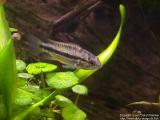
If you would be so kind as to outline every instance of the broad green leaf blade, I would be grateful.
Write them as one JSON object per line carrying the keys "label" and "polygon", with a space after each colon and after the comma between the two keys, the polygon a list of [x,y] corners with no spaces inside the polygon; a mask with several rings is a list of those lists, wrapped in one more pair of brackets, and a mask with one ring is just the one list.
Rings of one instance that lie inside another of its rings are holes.
{"label": "broad green leaf blade", "polygon": [[48,74],[47,79],[47,84],[51,87],[55,88],[56,89],[65,89],[70,87],[78,83],[79,80],[76,75],[72,72],[55,72],[57,73],[52,73]]}
{"label": "broad green leaf blade", "polygon": [[7,21],[6,21],[4,9],[2,3],[0,3],[0,29],[1,27],[0,32],[0,50],[3,49],[3,48],[11,38],[11,35]]}
{"label": "broad green leaf blade", "polygon": [[[117,33],[117,34],[112,42],[109,46],[110,47],[108,47],[103,51],[98,56],[99,59],[102,64],[102,65],[106,64],[111,57],[115,51],[117,47],[122,33],[122,29],[124,25],[126,15],[126,11],[124,5],[121,4],[119,7],[119,9],[121,17],[121,21],[119,29]],[[79,69],[75,71],[75,73],[78,77],[80,79],[80,83],[82,81],[93,74],[93,73],[97,71],[99,69],[93,70],[89,70]]]}
{"label": "broad green leaf blade", "polygon": [[23,72],[21,71],[25,70],[26,66],[26,63],[24,61],[20,60],[16,60],[16,68],[18,72]]}
{"label": "broad green leaf blade", "polygon": [[68,106],[69,105],[73,104],[73,102],[69,99],[64,96],[60,95],[59,95],[55,96],[55,98],[56,104],[63,108]]}
{"label": "broad green leaf blade", "polygon": [[6,119],[9,120],[11,119],[12,113],[13,103],[15,94],[16,82],[16,62],[15,55],[14,51],[13,42],[11,39],[11,34],[9,28],[9,27],[5,18],[4,8],[3,7],[2,3],[0,3],[0,83],[1,91],[3,98],[4,103],[6,112]]}
{"label": "broad green leaf blade", "polygon": [[12,105],[14,97],[14,93],[16,85],[16,62],[13,46],[12,40],[9,40],[7,44],[4,49],[0,51],[0,77],[1,89],[3,96],[4,102],[7,112],[7,117],[11,116],[11,110],[13,105]]}
{"label": "broad green leaf blade", "polygon": [[80,85],[76,85],[72,87],[72,91],[77,94],[83,95],[87,95],[88,93],[88,88],[86,86],[82,85],[78,84]]}
{"label": "broad green leaf blade", "polygon": [[79,108],[72,104],[73,105],[70,105],[66,107],[62,110],[62,115],[64,120],[85,120],[86,118],[86,114],[81,110]]}
{"label": "broad green leaf blade", "polygon": [[5,107],[3,103],[0,103],[0,120],[4,120],[6,117]]}
{"label": "broad green leaf blade", "polygon": [[52,64],[39,62],[37,63],[32,63],[28,65],[26,69],[29,74],[34,74],[35,75],[39,74],[43,72],[50,72],[55,70],[56,68],[57,70],[57,66]]}

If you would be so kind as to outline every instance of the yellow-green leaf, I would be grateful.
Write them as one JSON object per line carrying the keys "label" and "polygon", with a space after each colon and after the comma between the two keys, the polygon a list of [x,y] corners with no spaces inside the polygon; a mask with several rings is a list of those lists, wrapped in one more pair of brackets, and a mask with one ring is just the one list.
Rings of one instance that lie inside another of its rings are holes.
{"label": "yellow-green leaf", "polygon": [[72,72],[55,72],[57,73],[52,73],[48,74],[47,79],[47,84],[51,87],[55,88],[56,89],[63,89],[68,88],[78,83],[79,80],[76,75]]}

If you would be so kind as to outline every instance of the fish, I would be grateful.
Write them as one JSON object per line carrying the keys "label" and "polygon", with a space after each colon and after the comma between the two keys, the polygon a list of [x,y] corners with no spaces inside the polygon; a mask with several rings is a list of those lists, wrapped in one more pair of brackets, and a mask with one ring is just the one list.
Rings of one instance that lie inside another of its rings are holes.
{"label": "fish", "polygon": [[42,52],[46,54],[47,54],[47,59],[55,61],[58,61],[64,65],[61,65],[65,68],[82,69],[98,69],[102,67],[102,65],[97,56],[85,49],[78,45],[74,43],[69,43],[61,42],[49,39],[49,40],[46,41],[48,42],[44,42],[34,35],[33,34],[30,34],[26,35],[26,38],[29,43],[28,44],[30,45],[29,49],[31,50],[33,54],[35,53],[38,55]]}

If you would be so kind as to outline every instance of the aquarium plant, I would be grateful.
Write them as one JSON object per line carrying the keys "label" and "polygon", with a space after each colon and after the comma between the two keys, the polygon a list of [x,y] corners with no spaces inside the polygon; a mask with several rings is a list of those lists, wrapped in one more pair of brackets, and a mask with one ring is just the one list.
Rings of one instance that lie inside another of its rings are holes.
{"label": "aquarium plant", "polygon": [[[82,69],[78,69],[74,71],[64,71],[66,72],[58,71],[57,66],[52,64],[40,62],[27,64],[21,60],[16,60],[14,47],[13,42],[11,38],[11,32],[17,32],[17,30],[13,28],[9,28],[5,16],[4,7],[2,3],[0,3],[0,120],[21,120],[25,119],[30,120],[36,120],[40,119],[55,120],[58,118],[62,118],[65,120],[85,120],[87,117],[86,113],[81,109],[79,108],[78,104],[78,99],[80,95],[88,95],[88,90],[86,86],[82,84],[82,81],[89,77],[93,74],[100,69],[88,70]],[[98,55],[98,57],[102,65],[106,64],[113,54],[117,47],[122,33],[122,29],[124,25],[125,18],[125,14],[126,14],[124,5],[121,4],[119,7],[121,18],[120,26],[118,31],[116,35],[111,44]],[[69,98],[65,97],[63,93],[68,90],[72,90],[78,96],[74,102]]]}

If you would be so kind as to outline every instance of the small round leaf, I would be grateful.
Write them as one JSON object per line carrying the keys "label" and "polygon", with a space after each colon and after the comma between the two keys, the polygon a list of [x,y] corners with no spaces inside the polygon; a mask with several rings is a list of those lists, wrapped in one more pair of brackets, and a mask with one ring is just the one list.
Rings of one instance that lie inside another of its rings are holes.
{"label": "small round leaf", "polygon": [[37,85],[33,85],[29,84],[24,86],[23,85],[22,89],[28,92],[34,93],[40,90],[40,87]]}
{"label": "small round leaf", "polygon": [[56,103],[61,107],[63,107],[63,108],[71,104],[73,104],[73,102],[69,99],[64,96],[60,95],[56,95],[55,98]]}
{"label": "small round leaf", "polygon": [[21,78],[26,79],[30,79],[34,77],[33,75],[26,73],[18,73],[18,77]]}
{"label": "small round leaf", "polygon": [[72,91],[75,93],[82,95],[87,95],[88,94],[88,90],[86,86],[82,85],[76,85],[72,87]]}
{"label": "small round leaf", "polygon": [[17,81],[17,86],[18,88],[23,87],[27,85],[27,83],[26,79],[20,78],[18,78]]}
{"label": "small round leaf", "polygon": [[32,103],[32,93],[26,91],[21,89],[18,89],[17,92],[15,99],[15,103],[18,105],[28,105]]}
{"label": "small round leaf", "polygon": [[26,68],[26,63],[24,61],[20,60],[16,60],[16,67],[17,71],[21,72],[22,71]]}
{"label": "small round leaf", "polygon": [[86,114],[81,110],[79,108],[72,104],[73,105],[70,105],[66,107],[62,110],[62,115],[64,120],[85,120],[86,118]]}
{"label": "small round leaf", "polygon": [[48,96],[50,93],[48,90],[42,89],[38,89],[40,90],[35,91],[33,95],[34,95],[33,98],[34,100],[38,102],[39,101]]}
{"label": "small round leaf", "polygon": [[58,68],[57,67],[57,66],[52,64],[39,62],[37,63],[32,63],[28,65],[26,69],[29,74],[34,74],[35,75],[39,74],[43,72],[50,72]]}
{"label": "small round leaf", "polygon": [[55,88],[56,89],[63,89],[68,88],[78,83],[79,81],[79,80],[76,75],[72,72],[55,72],[57,73],[52,73],[48,74],[47,79],[47,84],[51,87]]}

